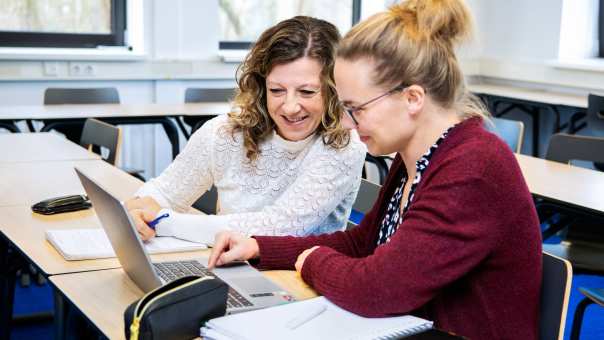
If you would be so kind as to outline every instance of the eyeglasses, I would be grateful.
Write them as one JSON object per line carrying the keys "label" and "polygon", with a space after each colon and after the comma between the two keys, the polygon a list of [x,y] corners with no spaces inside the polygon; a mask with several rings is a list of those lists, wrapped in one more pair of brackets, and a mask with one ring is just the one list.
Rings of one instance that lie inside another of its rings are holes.
{"label": "eyeglasses", "polygon": [[343,108],[356,125],[358,125],[357,119],[355,117],[355,112],[365,108],[368,105],[382,98],[390,95],[396,92],[400,92],[405,90],[408,86],[402,84],[385,93],[373,98],[366,102],[357,106],[349,106],[342,104]]}

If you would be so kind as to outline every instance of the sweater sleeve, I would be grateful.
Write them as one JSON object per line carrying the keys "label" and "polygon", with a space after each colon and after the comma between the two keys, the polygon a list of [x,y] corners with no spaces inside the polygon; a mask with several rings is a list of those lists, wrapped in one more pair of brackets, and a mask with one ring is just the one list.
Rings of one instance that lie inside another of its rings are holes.
{"label": "sweater sleeve", "polygon": [[491,252],[499,235],[496,202],[500,197],[490,186],[488,175],[458,168],[460,163],[451,162],[436,171],[441,173],[430,178],[423,178],[426,182],[421,194],[416,193],[416,197],[398,229],[388,242],[376,248],[373,253],[365,257],[356,258],[330,247],[321,247],[308,256],[302,270],[302,278],[320,293],[343,308],[366,317],[377,317],[407,313],[417,309],[432,299],[447,285],[467,274]]}
{"label": "sweater sleeve", "polygon": [[217,120],[225,117],[218,117],[209,121],[193,134],[184,149],[168,167],[157,177],[147,182],[137,191],[136,196],[151,196],[159,203],[162,208],[168,208],[180,212],[186,212],[195,201],[206,191],[210,188],[213,182],[212,170],[212,148]]}

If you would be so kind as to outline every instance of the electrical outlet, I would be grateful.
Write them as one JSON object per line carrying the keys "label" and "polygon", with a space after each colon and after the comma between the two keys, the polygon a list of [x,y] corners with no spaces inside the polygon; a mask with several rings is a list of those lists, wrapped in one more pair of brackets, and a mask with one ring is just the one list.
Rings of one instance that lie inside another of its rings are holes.
{"label": "electrical outlet", "polygon": [[44,75],[47,76],[55,77],[58,76],[58,62],[54,61],[48,61],[43,63],[44,71]]}
{"label": "electrical outlet", "polygon": [[84,77],[95,76],[96,74],[96,69],[95,65],[88,63],[74,62],[70,62],[69,65],[69,72],[70,76],[79,77]]}

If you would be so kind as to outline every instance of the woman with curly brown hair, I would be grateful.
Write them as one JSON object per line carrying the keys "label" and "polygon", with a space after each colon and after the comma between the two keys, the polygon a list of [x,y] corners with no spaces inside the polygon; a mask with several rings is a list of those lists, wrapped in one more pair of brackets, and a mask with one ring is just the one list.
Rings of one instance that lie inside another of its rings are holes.
{"label": "woman with curly brown hair", "polygon": [[[146,240],[156,235],[169,236],[211,244],[217,231],[232,230],[248,235],[294,235],[301,236],[341,230],[345,225],[358,190],[366,150],[356,134],[343,128],[340,123],[342,109],[338,102],[333,77],[335,49],[340,37],[336,27],[325,21],[309,17],[299,16],[281,22],[265,31],[260,37],[239,69],[238,92],[234,100],[236,111],[210,120],[192,136],[188,144],[171,165],[158,177],[145,184],[137,193],[137,197],[127,203],[142,239]],[[218,189],[220,213],[216,215],[194,215],[185,213],[194,201],[213,185]],[[152,230],[146,223],[163,214],[169,214]]]}

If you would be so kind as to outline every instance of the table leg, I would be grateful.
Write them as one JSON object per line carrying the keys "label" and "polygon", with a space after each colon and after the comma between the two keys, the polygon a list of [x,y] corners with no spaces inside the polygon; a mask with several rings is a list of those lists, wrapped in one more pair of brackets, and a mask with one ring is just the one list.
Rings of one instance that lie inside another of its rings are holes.
{"label": "table leg", "polygon": [[161,122],[162,125],[165,131],[167,136],[171,143],[172,147],[172,151],[173,159],[175,159],[178,154],[180,150],[179,144],[179,140],[178,131],[176,126],[170,119],[166,117]]}
{"label": "table leg", "polygon": [[14,122],[10,121],[0,121],[0,128],[3,128],[8,130],[12,132],[13,133],[17,133],[21,132],[19,128],[16,126]]}
{"label": "table leg", "polygon": [[55,335],[55,339],[65,339],[67,334],[66,329],[67,305],[65,299],[59,291],[55,288],[53,289],[54,305],[54,321]]}

